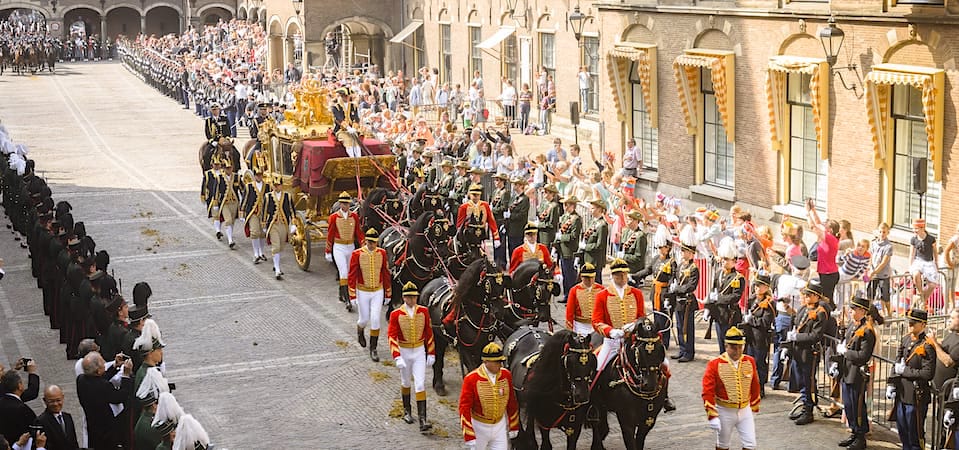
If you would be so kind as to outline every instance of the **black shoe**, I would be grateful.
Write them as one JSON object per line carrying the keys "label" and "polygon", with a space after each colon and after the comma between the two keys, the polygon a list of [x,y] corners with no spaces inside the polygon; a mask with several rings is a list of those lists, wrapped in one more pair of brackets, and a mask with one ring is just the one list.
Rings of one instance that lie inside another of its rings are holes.
{"label": "black shoe", "polygon": [[804,411],[804,408],[799,408],[788,416],[789,420],[796,420],[803,415]]}
{"label": "black shoe", "polygon": [[684,363],[693,361],[693,358],[684,356],[676,361],[679,363]]}
{"label": "black shoe", "polygon": [[353,311],[352,303],[351,302],[347,302],[345,306],[345,307],[347,311],[348,312],[352,313]]}
{"label": "black shoe", "polygon": [[366,348],[367,346],[367,342],[365,336],[364,329],[362,328],[357,327],[357,340],[359,344],[362,348]]}
{"label": "black shoe", "polygon": [[847,448],[851,450],[866,450],[866,440],[864,435],[857,435],[856,438]]}
{"label": "black shoe", "polygon": [[261,261],[259,257],[255,257],[253,263],[254,265],[258,265]]}
{"label": "black shoe", "polygon": [[411,401],[411,396],[408,394],[403,394],[402,399],[404,411],[404,415],[402,417],[403,421],[408,424],[413,424],[414,422],[413,415],[412,417],[411,410],[412,406]]}
{"label": "black shoe", "polygon": [[235,242],[231,242],[230,244],[229,242],[229,247],[231,250],[235,250]]}
{"label": "black shoe", "polygon": [[772,390],[777,391],[783,390],[779,383],[774,383],[772,386]]}
{"label": "black shoe", "polygon": [[370,347],[369,345],[370,352],[370,357],[373,362],[379,362],[380,360],[377,350],[378,336],[374,336],[370,335]]}
{"label": "black shoe", "polygon": [[809,424],[814,421],[814,417],[812,409],[812,406],[806,406],[804,409],[802,414],[796,419],[794,423],[800,426]]}
{"label": "black shoe", "polygon": [[216,236],[217,240],[221,240],[222,236],[223,236],[222,232],[218,232],[220,231],[216,232]]}
{"label": "black shoe", "polygon": [[422,432],[426,432],[432,428],[432,424],[427,421],[426,413],[426,400],[417,400],[417,406],[419,422],[419,430]]}
{"label": "black shoe", "polygon": [[675,354],[670,356],[670,359],[677,360],[682,358],[683,356],[679,354]]}
{"label": "black shoe", "polygon": [[839,448],[840,447],[848,447],[852,442],[856,440],[858,436],[854,434],[851,434],[850,436],[843,440],[838,443]]}
{"label": "black shoe", "polygon": [[664,405],[663,406],[664,412],[668,413],[676,410],[676,406],[675,405],[670,398],[666,397],[664,401]]}
{"label": "black shoe", "polygon": [[275,276],[276,281],[277,280],[283,280],[282,273],[277,272]]}

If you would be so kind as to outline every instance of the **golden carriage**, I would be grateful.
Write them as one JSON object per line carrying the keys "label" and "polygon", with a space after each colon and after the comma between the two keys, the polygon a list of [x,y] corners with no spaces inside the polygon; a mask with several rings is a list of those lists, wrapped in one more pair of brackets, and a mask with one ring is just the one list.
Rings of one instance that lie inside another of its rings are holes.
{"label": "golden carriage", "polygon": [[341,140],[333,136],[334,121],[329,107],[330,93],[319,81],[309,80],[293,91],[296,102],[292,110],[287,111],[283,121],[268,120],[260,126],[258,135],[262,148],[249,159],[249,163],[262,171],[264,178],[276,188],[290,191],[294,202],[296,233],[289,238],[297,263],[302,270],[308,270],[311,258],[311,242],[326,243],[327,220],[338,195],[344,191],[357,198],[376,186],[389,187],[390,180],[394,180],[396,158],[387,144],[367,136],[353,135],[362,150],[361,156],[355,157],[349,156]]}

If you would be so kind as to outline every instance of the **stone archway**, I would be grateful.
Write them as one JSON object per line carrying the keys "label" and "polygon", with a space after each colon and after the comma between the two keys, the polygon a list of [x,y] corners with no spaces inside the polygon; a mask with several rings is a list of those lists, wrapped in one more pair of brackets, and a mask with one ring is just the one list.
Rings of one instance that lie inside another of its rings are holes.
{"label": "stone archway", "polygon": [[259,8],[254,6],[250,8],[247,17],[248,22],[254,23],[259,21],[260,19],[260,12]]}
{"label": "stone archway", "polygon": [[283,26],[278,16],[274,16],[270,18],[268,47],[269,51],[269,62],[268,67],[272,70],[278,69],[282,70],[285,66],[284,61],[283,30]]}
{"label": "stone archway", "polygon": [[87,37],[93,36],[99,38],[102,36],[102,25],[101,14],[96,10],[91,7],[80,6],[64,11],[63,18],[64,29],[63,36],[73,38],[84,36]]}
{"label": "stone archway", "polygon": [[151,35],[161,36],[173,33],[177,35],[180,31],[180,15],[174,8],[167,6],[156,6],[147,11],[145,18],[145,27],[144,34]]}
{"label": "stone archway", "polygon": [[216,24],[221,20],[225,22],[229,21],[234,16],[228,9],[218,6],[213,6],[203,9],[200,15],[202,25],[203,24]]}
{"label": "stone archway", "polygon": [[248,13],[246,7],[242,7],[238,10],[237,14],[237,18],[238,20],[247,21],[248,17]]}
{"label": "stone archway", "polygon": [[284,38],[285,45],[284,48],[284,61],[288,63],[292,63],[297,67],[303,66],[304,36],[302,30],[298,22],[294,19],[290,19],[286,26]]}
{"label": "stone archway", "polygon": [[385,73],[385,69],[392,59],[386,42],[393,36],[393,31],[384,23],[365,17],[352,17],[337,21],[325,28],[321,36],[325,37],[328,32],[332,32],[339,42],[339,51],[338,60],[341,69],[373,64],[377,65],[381,73]]}
{"label": "stone archway", "polygon": [[113,40],[119,36],[136,37],[141,31],[141,15],[136,9],[126,6],[119,6],[108,10],[106,14],[106,35],[108,39]]}
{"label": "stone archway", "polygon": [[26,32],[42,32],[48,28],[47,18],[47,14],[43,11],[37,8],[26,5],[18,6],[4,5],[0,11],[0,21],[11,21],[14,26],[20,28]]}

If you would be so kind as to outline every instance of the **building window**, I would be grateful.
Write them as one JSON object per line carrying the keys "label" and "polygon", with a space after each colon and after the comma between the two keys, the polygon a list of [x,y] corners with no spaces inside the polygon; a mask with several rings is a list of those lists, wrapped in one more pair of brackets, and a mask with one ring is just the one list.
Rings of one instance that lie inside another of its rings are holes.
{"label": "building window", "polygon": [[539,33],[540,41],[540,65],[542,69],[546,70],[548,76],[552,76],[555,82],[555,52],[554,54],[555,37],[553,33]]}
{"label": "building window", "polygon": [[789,154],[790,174],[789,199],[790,203],[802,205],[807,198],[813,198],[818,208],[824,208],[827,201],[827,162],[821,159],[817,146],[817,138],[812,110],[810,84],[811,74],[789,73],[787,77],[787,102],[790,120],[790,135]]}
{"label": "building window", "polygon": [[586,104],[580,107],[587,112],[593,113],[598,111],[599,103],[598,99],[599,69],[599,36],[584,36],[581,57],[581,65],[586,67],[589,74],[590,84],[586,97]]}
{"label": "building window", "polygon": [[425,55],[425,32],[423,27],[418,27],[413,34],[414,72],[427,65]]}
{"label": "building window", "polygon": [[658,171],[658,130],[652,127],[650,114],[646,109],[646,105],[639,74],[639,63],[632,62],[629,78],[631,87],[631,103],[632,137],[636,140],[636,145],[642,149],[643,159],[643,169],[649,171]]}
{"label": "building window", "polygon": [[[928,231],[932,234],[938,234],[939,230],[942,184],[934,181],[934,172],[928,149],[928,139],[925,127],[921,91],[914,87],[905,85],[894,85],[892,95],[892,114],[895,154],[894,168],[893,225],[898,228],[911,229],[913,219],[920,216],[926,219]],[[926,161],[926,192],[921,198],[916,192],[913,183],[913,163],[922,160]]]}
{"label": "building window", "polygon": [[451,39],[451,24],[440,24],[441,44],[441,53],[440,58],[442,81],[444,83],[450,83],[452,78],[452,62]]}
{"label": "building window", "polygon": [[481,27],[475,26],[471,26],[469,29],[471,42],[470,51],[470,74],[466,79],[471,80],[474,72],[479,71],[482,77],[483,70],[482,65],[482,50],[476,47],[482,42],[482,31]]}
{"label": "building window", "polygon": [[502,73],[502,77],[509,80],[516,86],[518,81],[518,50],[517,39],[515,35],[510,35],[503,41],[502,56],[502,65],[501,69]]}
{"label": "building window", "polygon": [[727,141],[726,131],[723,125],[717,103],[709,69],[701,68],[701,90],[703,101],[703,129],[705,130],[703,151],[704,155],[705,183],[732,189],[734,185],[735,174],[734,157],[734,144]]}

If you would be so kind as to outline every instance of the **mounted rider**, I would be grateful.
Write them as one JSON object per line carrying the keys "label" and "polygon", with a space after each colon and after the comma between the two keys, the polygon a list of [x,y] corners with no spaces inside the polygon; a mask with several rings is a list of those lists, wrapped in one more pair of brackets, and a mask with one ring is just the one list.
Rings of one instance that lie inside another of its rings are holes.
{"label": "mounted rider", "polygon": [[481,185],[477,184],[473,184],[469,186],[468,195],[468,201],[460,205],[457,213],[456,226],[458,230],[458,234],[467,233],[473,233],[476,237],[478,241],[484,241],[492,239],[494,247],[498,248],[500,245],[500,240],[498,227],[489,203],[480,199],[483,189]]}

